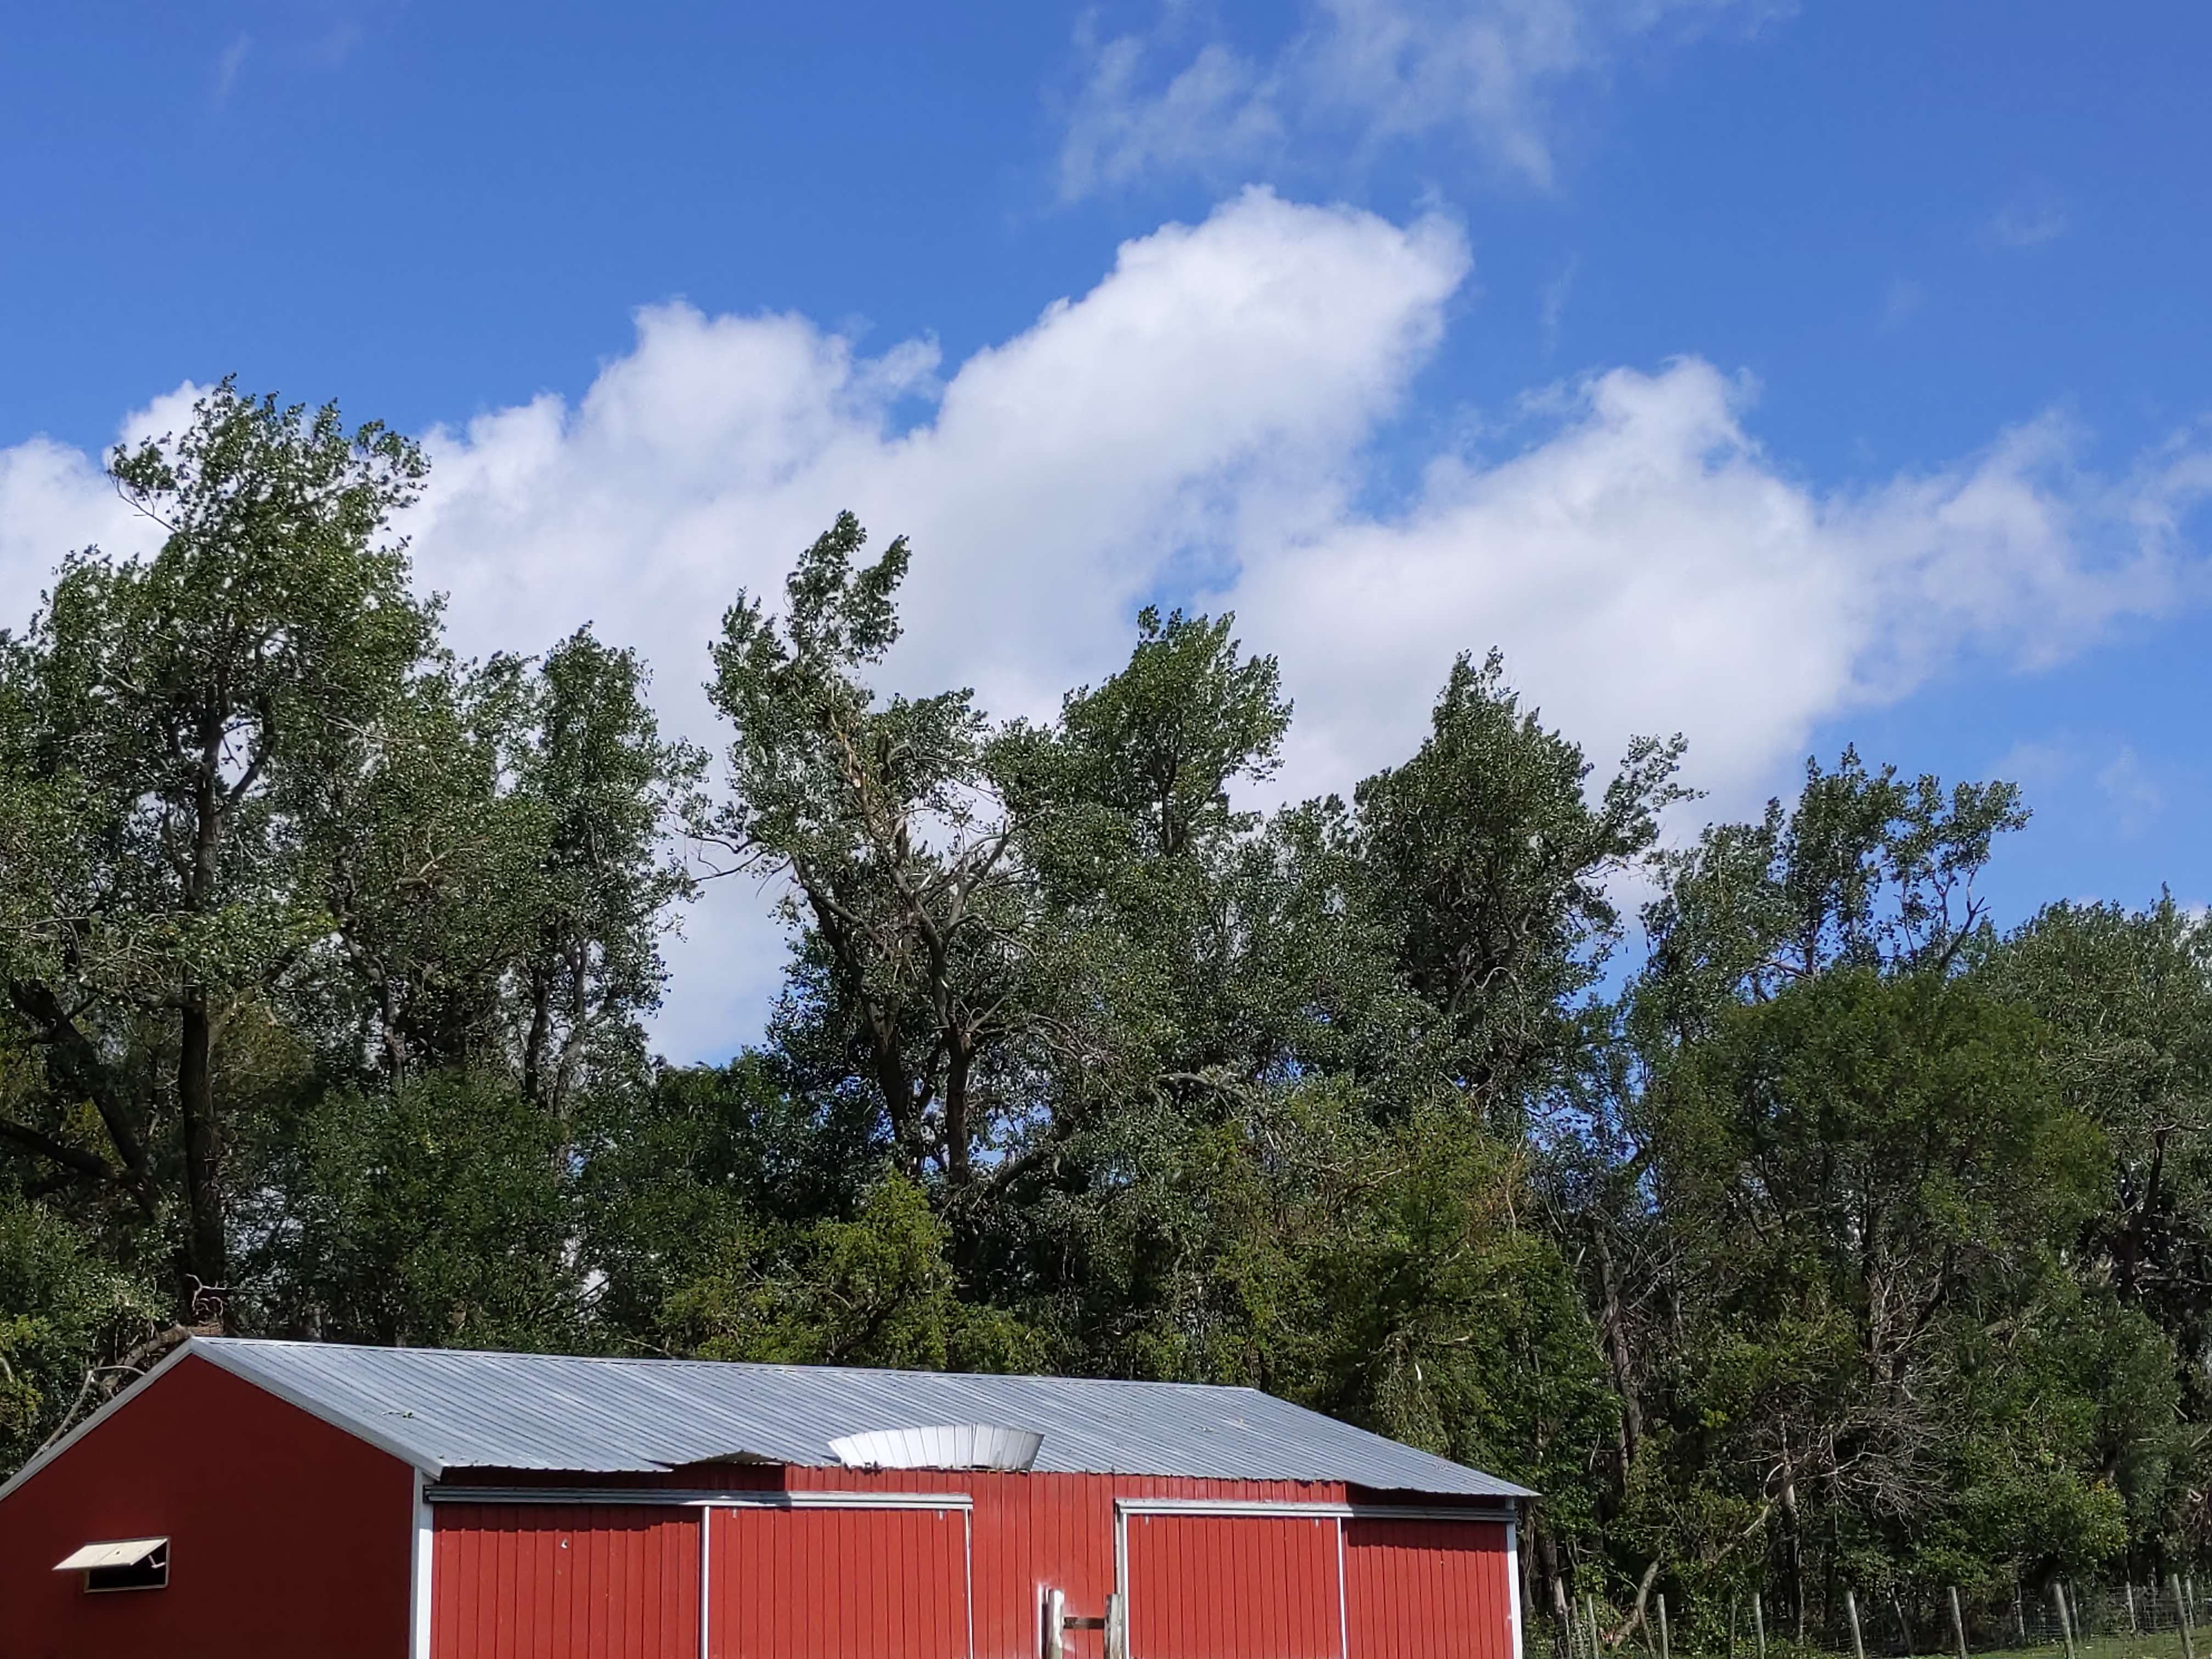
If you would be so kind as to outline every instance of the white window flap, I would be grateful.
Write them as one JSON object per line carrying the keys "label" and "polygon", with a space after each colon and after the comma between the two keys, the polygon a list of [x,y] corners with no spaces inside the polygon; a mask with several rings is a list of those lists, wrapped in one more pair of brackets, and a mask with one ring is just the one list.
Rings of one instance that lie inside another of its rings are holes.
{"label": "white window flap", "polygon": [[166,1537],[89,1543],[82,1546],[55,1565],[58,1571],[137,1565],[169,1542]]}

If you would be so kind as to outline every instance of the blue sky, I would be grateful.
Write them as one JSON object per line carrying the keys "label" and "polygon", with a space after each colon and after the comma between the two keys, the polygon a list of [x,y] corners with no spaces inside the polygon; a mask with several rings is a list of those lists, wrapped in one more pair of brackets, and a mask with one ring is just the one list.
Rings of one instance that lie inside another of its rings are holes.
{"label": "blue sky", "polygon": [[[84,458],[222,373],[430,434],[445,483],[416,531],[425,580],[450,591],[465,646],[540,645],[586,617],[653,655],[670,719],[709,737],[695,694],[706,629],[738,585],[763,583],[842,505],[921,544],[906,677],[972,682],[1009,710],[1109,670],[1144,599],[1237,605],[1251,643],[1279,652],[1312,734],[1291,770],[1301,787],[1339,787],[1407,747],[1454,648],[1502,645],[1516,679],[1601,756],[1632,730],[1684,730],[1717,810],[1742,811],[1846,740],[1914,770],[2018,776],[2039,813],[1992,886],[2007,915],[2053,896],[2212,900],[2198,827],[2212,799],[2202,725],[2212,389],[2209,13],[2185,5],[1768,5],[1754,0],[1305,0],[1265,6],[90,5],[26,12],[1,57],[0,620],[20,621],[62,547],[128,539]],[[754,899],[695,917],[667,1040],[686,1053],[726,1048],[757,1015],[776,954]]]}

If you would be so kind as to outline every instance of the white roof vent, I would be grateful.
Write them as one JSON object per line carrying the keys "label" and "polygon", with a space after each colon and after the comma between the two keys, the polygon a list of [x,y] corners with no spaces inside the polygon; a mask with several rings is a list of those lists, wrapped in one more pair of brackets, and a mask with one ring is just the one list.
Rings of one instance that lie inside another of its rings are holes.
{"label": "white roof vent", "polygon": [[1027,1471],[1032,1467],[1042,1443],[1041,1433],[1007,1426],[970,1425],[883,1430],[836,1437],[829,1443],[842,1465],[850,1468]]}

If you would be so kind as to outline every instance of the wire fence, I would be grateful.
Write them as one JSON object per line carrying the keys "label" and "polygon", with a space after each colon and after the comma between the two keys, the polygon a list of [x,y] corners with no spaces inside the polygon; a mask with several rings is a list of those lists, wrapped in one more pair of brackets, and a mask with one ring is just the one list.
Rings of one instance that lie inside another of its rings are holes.
{"label": "wire fence", "polygon": [[1814,1616],[1776,1607],[1755,1592],[1672,1609],[1662,1592],[1648,1596],[1642,1613],[1586,1595],[1533,1621],[1528,1635],[1528,1659],[1676,1659],[1677,1655],[1747,1659],[1961,1659],[1978,1654],[2035,1653],[2054,1659],[2212,1659],[2206,1622],[2212,1618],[2212,1586],[2178,1573],[2166,1579],[2081,1586],[2066,1580],[1963,1595],[1955,1587],[1927,1592],[1839,1590]]}

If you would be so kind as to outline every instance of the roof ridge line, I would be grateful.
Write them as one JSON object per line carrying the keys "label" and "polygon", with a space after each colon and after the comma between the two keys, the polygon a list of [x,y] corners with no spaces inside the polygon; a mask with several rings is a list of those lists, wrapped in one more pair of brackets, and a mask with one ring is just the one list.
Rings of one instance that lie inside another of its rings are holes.
{"label": "roof ridge line", "polygon": [[571,1353],[535,1349],[491,1349],[333,1341],[318,1339],[231,1336],[208,1336],[191,1339],[197,1343],[228,1349],[269,1348],[497,1358],[650,1366],[707,1367],[817,1374],[830,1372],[869,1376],[967,1378],[993,1381],[1029,1381],[1062,1384],[1091,1384],[1198,1390],[1255,1395],[1274,1401],[1280,1398],[1249,1383],[1093,1376],[1078,1373],[1002,1372],[781,1361],[729,1360],[691,1356]]}

